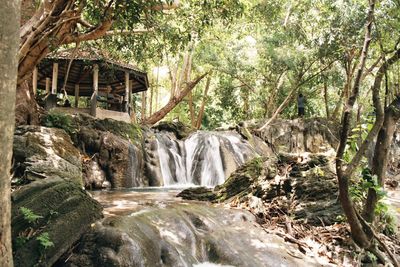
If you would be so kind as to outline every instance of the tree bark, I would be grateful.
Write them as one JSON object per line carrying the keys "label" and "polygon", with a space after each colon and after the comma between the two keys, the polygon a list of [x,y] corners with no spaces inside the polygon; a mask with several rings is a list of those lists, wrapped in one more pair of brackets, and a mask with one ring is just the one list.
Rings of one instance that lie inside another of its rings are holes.
{"label": "tree bark", "polygon": [[151,125],[156,123],[165,117],[171,110],[176,107],[198,83],[209,73],[205,73],[186,85],[185,89],[181,91],[180,91],[179,95],[175,96],[173,96],[165,106],[158,111],[153,114],[144,121],[145,124],[147,124]]}
{"label": "tree bark", "polygon": [[12,154],[12,150],[14,126],[14,115],[17,75],[18,57],[20,10],[20,1],[12,0],[7,0],[2,2],[2,6],[0,10],[0,25],[2,25],[0,29],[0,79],[0,142],[2,149],[0,156],[0,249],[0,266],[9,267],[13,266],[11,235],[11,200],[10,196],[11,192],[10,183],[10,166]]}
{"label": "tree bark", "polygon": [[323,88],[324,94],[324,98],[326,114],[326,118],[329,119],[330,117],[329,105],[328,94],[328,87],[327,82],[328,81],[324,80]]}
{"label": "tree bark", "polygon": [[[400,97],[399,96],[385,109],[383,124],[379,131],[374,152],[372,170],[372,174],[377,175],[379,186],[383,186],[385,180],[389,150],[397,122],[400,118]],[[400,60],[400,48],[393,56],[382,64],[377,73],[374,82],[373,89],[379,92],[383,77],[387,71],[392,65]],[[367,200],[363,212],[363,216],[367,222],[373,222],[374,218],[374,212],[376,204],[378,200],[376,192],[372,187],[368,191]]]}
{"label": "tree bark", "polygon": [[207,100],[207,97],[210,85],[211,79],[211,73],[210,76],[207,77],[206,86],[204,92],[202,103],[199,112],[196,124],[196,129],[200,129],[202,121],[204,115],[204,111]]}
{"label": "tree bark", "polygon": [[352,90],[351,89],[351,94],[347,100],[342,121],[342,127],[340,137],[340,141],[337,152],[336,159],[336,170],[338,178],[339,188],[339,198],[351,229],[352,236],[355,242],[362,248],[368,248],[371,244],[370,239],[365,233],[360,221],[357,216],[357,212],[349,195],[349,182],[351,173],[343,164],[343,158],[348,137],[350,130],[350,124],[353,111],[353,107],[359,93],[360,83],[366,60],[371,39],[371,34],[373,17],[375,5],[375,0],[371,0],[369,4],[369,8],[367,16],[366,29],[360,61]]}

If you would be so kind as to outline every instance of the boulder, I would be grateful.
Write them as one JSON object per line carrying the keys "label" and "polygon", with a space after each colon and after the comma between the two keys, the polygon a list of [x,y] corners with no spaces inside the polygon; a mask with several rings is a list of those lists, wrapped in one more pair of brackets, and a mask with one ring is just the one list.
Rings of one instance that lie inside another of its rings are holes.
{"label": "boulder", "polygon": [[82,169],[81,156],[79,150],[73,145],[69,136],[64,130],[39,126],[20,126],[15,129],[13,150],[14,160],[14,176],[19,182],[24,183],[47,177],[59,177],[64,179],[73,181],[78,184],[82,185]]}
{"label": "boulder", "polygon": [[99,160],[99,164],[105,172],[107,177],[107,180],[110,181],[113,188],[132,187],[143,186],[148,185],[145,180],[142,172],[143,168],[143,157],[140,149],[135,146],[129,141],[109,132],[102,132],[100,135]]}
{"label": "boulder", "polygon": [[111,183],[107,181],[105,172],[103,171],[95,159],[92,160],[87,160],[84,164],[84,182],[85,188],[96,189],[100,189],[109,188],[111,187]]}
{"label": "boulder", "polygon": [[[278,204],[279,208],[292,215],[296,221],[308,223],[312,225],[331,225],[338,221],[343,214],[338,199],[338,187],[335,173],[332,169],[332,162],[323,155],[312,154],[300,159],[297,154],[280,154],[279,159],[269,158],[256,158],[245,164],[232,174],[223,184],[212,189],[203,187],[186,189],[179,193],[178,197],[185,199],[229,203],[234,206],[249,207],[256,215],[265,210],[264,215],[273,216],[274,205]],[[271,204],[272,212],[268,211]],[[265,204],[263,208],[260,201]],[[289,203],[296,203],[295,205]]]}
{"label": "boulder", "polygon": [[192,132],[196,131],[196,130],[186,125],[179,121],[175,122],[161,121],[156,125],[152,127],[156,132],[159,131],[171,132],[175,134],[176,138],[180,140],[185,138],[189,136]]}
{"label": "boulder", "polygon": [[[256,132],[257,135],[266,142],[273,145],[277,152],[296,153],[303,152],[320,153],[329,151],[336,148],[338,143],[339,129],[340,127],[333,122],[320,118],[312,118],[310,119],[296,119],[292,120],[276,119],[271,123],[261,132]],[[253,130],[258,129],[263,124],[253,124],[252,126]]]}
{"label": "boulder", "polygon": [[[78,114],[73,116],[55,112],[51,112],[41,121],[45,125],[64,129],[71,137],[76,147],[80,149],[82,153],[91,157],[96,156],[99,168],[96,172],[101,176],[93,177],[91,170],[95,169],[94,163],[90,163],[85,169],[85,179],[87,188],[101,188],[108,187],[110,183],[114,188],[144,186],[149,184],[144,178],[143,171],[143,154],[142,150],[143,136],[142,129],[136,124],[127,123],[110,119],[98,120],[86,114]],[[106,181],[101,177],[105,173]]]}
{"label": "boulder", "polygon": [[74,182],[68,181],[56,176],[35,181],[12,193],[12,229],[14,260],[15,266],[23,267],[38,266],[50,266],[76,242],[81,236],[85,232],[89,229],[91,224],[102,217],[102,209],[100,204],[92,198]]}

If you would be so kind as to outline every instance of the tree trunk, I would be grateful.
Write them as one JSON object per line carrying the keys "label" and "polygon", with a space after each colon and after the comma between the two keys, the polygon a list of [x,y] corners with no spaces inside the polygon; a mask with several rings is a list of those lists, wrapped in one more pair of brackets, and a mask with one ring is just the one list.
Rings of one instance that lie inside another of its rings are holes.
{"label": "tree trunk", "polygon": [[272,116],[263,126],[258,129],[258,131],[261,131],[267,127],[280,113],[289,103],[291,99],[292,99],[295,94],[296,90],[297,90],[298,86],[294,86],[292,90],[291,90],[287,96],[281,104],[276,110]]}
{"label": "tree trunk", "polygon": [[339,198],[351,229],[352,236],[355,242],[362,248],[368,248],[370,245],[370,238],[366,235],[358,217],[353,203],[349,195],[349,183],[351,172],[348,167],[343,166],[343,158],[350,129],[350,125],[354,104],[359,94],[360,84],[361,79],[368,53],[368,51],[371,39],[371,33],[374,9],[375,7],[375,0],[371,0],[369,6],[366,25],[366,29],[360,61],[352,90],[350,95],[347,100],[346,107],[342,121],[342,127],[340,137],[340,141],[337,152],[336,161],[336,170],[338,178],[339,188]]}
{"label": "tree trunk", "polygon": [[146,116],[147,108],[146,109],[147,103],[147,94],[145,90],[143,93],[142,91],[141,112],[141,121],[145,121],[146,120]]}
{"label": "tree trunk", "polygon": [[[397,97],[389,106],[385,111],[383,124],[379,131],[373,157],[372,173],[378,176],[378,186],[383,186],[385,180],[389,150],[394,132],[396,128],[397,123],[400,118],[400,97]],[[374,90],[379,92],[380,90],[383,77],[389,68],[400,59],[400,48],[393,56],[382,64],[376,75],[373,87]],[[371,187],[368,192],[367,200],[364,208],[363,215],[367,222],[373,222],[374,218],[374,212],[377,201],[378,201],[376,191]]]}
{"label": "tree trunk", "polygon": [[329,105],[328,94],[328,87],[327,82],[328,81],[324,80],[323,88],[324,92],[324,98],[326,114],[326,118],[329,119],[330,117]]}
{"label": "tree trunk", "polygon": [[166,105],[158,111],[153,114],[144,121],[145,124],[147,124],[151,125],[156,123],[165,117],[171,110],[176,107],[198,83],[209,73],[205,73],[197,78],[193,81],[187,84],[184,90],[180,91],[179,95],[172,97]]}
{"label": "tree trunk", "polygon": [[[383,125],[379,131],[375,148],[373,160],[372,173],[377,175],[377,181],[379,186],[383,186],[386,175],[388,157],[390,146],[392,141],[393,135],[396,129],[396,124],[400,117],[400,98],[398,98],[392,102],[385,112],[384,121]],[[363,216],[367,222],[373,222],[375,213],[374,211],[378,198],[375,189],[369,187],[367,199],[364,209]]]}
{"label": "tree trunk", "polygon": [[202,121],[204,115],[204,111],[207,99],[207,97],[210,85],[211,79],[211,73],[210,76],[207,77],[206,86],[205,88],[203,97],[201,107],[199,111],[199,112],[196,124],[196,129],[200,129]]}
{"label": "tree trunk", "polygon": [[193,102],[193,95],[191,90],[188,94],[189,111],[190,113],[191,125],[192,127],[196,127],[195,114]]}
{"label": "tree trunk", "polygon": [[15,0],[7,0],[2,2],[2,6],[0,10],[0,25],[2,25],[0,29],[0,79],[0,142],[2,149],[0,156],[0,249],[0,266],[9,267],[13,266],[11,235],[11,200],[10,196],[11,192],[10,183],[10,166],[12,154],[12,150],[14,127],[14,115],[17,75],[18,58],[20,11],[20,2]]}

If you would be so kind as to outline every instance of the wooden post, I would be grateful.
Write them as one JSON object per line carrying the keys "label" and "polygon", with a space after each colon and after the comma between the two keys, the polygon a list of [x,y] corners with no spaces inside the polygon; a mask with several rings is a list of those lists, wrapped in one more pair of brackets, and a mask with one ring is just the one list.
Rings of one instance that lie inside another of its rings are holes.
{"label": "wooden post", "polygon": [[51,93],[53,94],[57,94],[57,90],[58,74],[58,63],[53,63],[53,67],[52,82],[52,86]]}
{"label": "wooden post", "polygon": [[147,100],[146,102],[147,98],[146,100],[147,94],[146,96],[146,91],[143,91],[142,94],[142,100],[141,111],[142,109],[141,120],[144,121],[145,121],[146,117],[146,104]]}
{"label": "wooden post", "polygon": [[99,69],[97,64],[96,63],[93,67],[93,93],[91,99],[91,107],[90,112],[93,117],[96,117],[97,98],[98,92],[98,73]]}
{"label": "wooden post", "polygon": [[33,71],[32,83],[33,91],[34,96],[36,96],[37,92],[37,86],[38,70],[36,66]]}
{"label": "wooden post", "polygon": [[45,86],[46,94],[47,96],[50,92],[51,80],[50,78],[46,78],[46,85]]}
{"label": "wooden post", "polygon": [[79,100],[79,84],[75,84],[75,108],[78,108]]}
{"label": "wooden post", "polygon": [[129,72],[127,71],[125,71],[125,94],[124,98],[125,104],[125,112],[129,113]]}
{"label": "wooden post", "polygon": [[112,89],[110,85],[107,85],[106,96],[106,109],[108,110],[111,106],[108,101],[109,101],[109,95]]}

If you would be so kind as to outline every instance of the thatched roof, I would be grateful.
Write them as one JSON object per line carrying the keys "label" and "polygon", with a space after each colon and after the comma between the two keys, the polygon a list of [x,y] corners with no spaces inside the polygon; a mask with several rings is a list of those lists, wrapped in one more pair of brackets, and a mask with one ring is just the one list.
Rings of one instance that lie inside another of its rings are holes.
{"label": "thatched roof", "polygon": [[92,79],[93,67],[96,63],[99,67],[99,92],[106,90],[107,86],[111,86],[112,90],[111,92],[120,95],[124,95],[125,91],[125,71],[129,72],[132,83],[132,93],[148,90],[148,82],[147,73],[140,70],[134,65],[118,62],[105,56],[103,52],[90,49],[73,51],[75,49],[69,49],[51,54],[41,61],[38,67],[38,86],[45,89],[45,77],[52,78],[52,69],[53,63],[59,63],[58,85],[59,91],[63,87],[69,63],[73,58],[66,85],[66,89],[67,93],[73,95],[75,84],[79,84],[81,96],[90,96],[93,91],[93,77]]}

